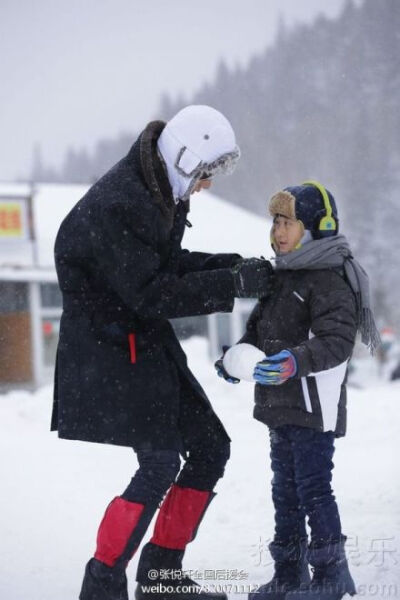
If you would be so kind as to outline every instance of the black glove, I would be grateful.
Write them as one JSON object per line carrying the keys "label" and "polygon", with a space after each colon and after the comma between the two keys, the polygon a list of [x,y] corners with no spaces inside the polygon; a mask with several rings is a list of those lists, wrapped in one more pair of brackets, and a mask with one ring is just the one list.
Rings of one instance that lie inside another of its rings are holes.
{"label": "black glove", "polygon": [[223,346],[223,354],[214,364],[214,366],[217,372],[217,375],[222,378],[226,381],[230,383],[235,384],[240,382],[240,379],[234,377],[230,375],[229,374],[224,367],[223,363],[223,359],[226,352],[229,348],[229,346]]}
{"label": "black glove", "polygon": [[268,295],[274,275],[274,270],[270,262],[264,259],[254,258],[240,260],[231,270],[234,278],[235,296],[239,298],[261,298]]}

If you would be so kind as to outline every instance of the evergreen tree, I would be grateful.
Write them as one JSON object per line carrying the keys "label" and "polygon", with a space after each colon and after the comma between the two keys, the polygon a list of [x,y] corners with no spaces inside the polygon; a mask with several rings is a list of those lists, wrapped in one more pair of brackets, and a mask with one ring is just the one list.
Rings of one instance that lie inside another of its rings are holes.
{"label": "evergreen tree", "polygon": [[[191,98],[163,96],[156,118],[168,119],[185,105],[193,103],[208,104],[222,111],[232,122],[243,155],[234,176],[216,179],[214,191],[232,202],[264,215],[267,197],[284,186],[297,184],[313,176],[331,189],[338,201],[341,218],[341,231],[348,234],[357,255],[365,265],[371,277],[376,304],[382,321],[397,327],[400,333],[400,309],[396,298],[400,292],[400,278],[395,259],[400,255],[400,110],[400,71],[398,67],[400,52],[400,0],[364,0],[360,6],[349,0],[336,20],[320,16],[310,25],[298,25],[289,31],[281,19],[273,46],[251,60],[246,68],[229,69],[222,60],[217,67],[214,80],[206,84]],[[92,157],[86,153],[70,151],[66,159],[62,178],[91,181],[125,153],[135,136],[116,139],[100,141]]]}

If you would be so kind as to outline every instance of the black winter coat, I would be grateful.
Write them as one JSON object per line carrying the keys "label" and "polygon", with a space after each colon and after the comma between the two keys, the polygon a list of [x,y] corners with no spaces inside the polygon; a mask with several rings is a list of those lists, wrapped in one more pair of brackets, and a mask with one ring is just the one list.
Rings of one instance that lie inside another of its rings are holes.
{"label": "black winter coat", "polygon": [[65,438],[138,447],[179,448],[181,444],[177,438],[181,384],[183,379],[200,401],[211,408],[204,392],[188,368],[186,358],[168,319],[232,310],[234,302],[234,285],[230,268],[240,257],[236,255],[214,255],[182,250],[181,245],[188,207],[181,203],[175,204],[165,170],[157,153],[156,142],[164,126],[161,121],[149,124],[127,155],[99,180],[75,206],[61,224],[55,244],[55,261],[63,301],[56,369],[52,430],[57,429],[60,437]]}
{"label": "black winter coat", "polygon": [[296,376],[277,386],[266,386],[256,383],[254,417],[272,428],[287,424],[310,427],[320,431],[333,430],[338,438],[346,433],[346,384],[347,362],[353,350],[357,328],[355,297],[350,287],[337,270],[283,270],[277,271],[275,284],[269,296],[258,303],[249,318],[245,334],[240,341],[255,345],[267,355],[272,355],[284,349],[290,350],[296,358],[298,369]]}

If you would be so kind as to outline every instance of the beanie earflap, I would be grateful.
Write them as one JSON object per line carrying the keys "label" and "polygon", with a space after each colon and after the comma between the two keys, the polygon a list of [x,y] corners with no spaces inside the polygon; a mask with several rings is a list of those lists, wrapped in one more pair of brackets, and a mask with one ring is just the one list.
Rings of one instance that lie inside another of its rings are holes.
{"label": "beanie earflap", "polygon": [[288,218],[296,219],[295,205],[296,199],[290,192],[286,191],[280,191],[274,195],[271,199],[269,203],[269,211],[272,216],[281,215]]}

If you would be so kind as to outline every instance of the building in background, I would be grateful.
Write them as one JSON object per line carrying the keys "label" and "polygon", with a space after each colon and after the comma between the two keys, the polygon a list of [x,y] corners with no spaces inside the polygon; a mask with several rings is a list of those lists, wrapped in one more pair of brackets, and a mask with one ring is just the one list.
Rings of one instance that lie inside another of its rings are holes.
{"label": "building in background", "polygon": [[[58,287],[53,255],[54,242],[60,223],[69,211],[87,190],[89,186],[56,184],[0,184],[0,391],[18,387],[35,388],[52,380],[62,306],[61,294]],[[187,228],[184,239],[184,247],[193,250],[212,252],[237,252],[245,256],[269,255],[269,222],[204,191],[193,199],[189,216],[192,227]],[[245,322],[254,302],[246,300],[237,300],[232,314],[219,314],[201,318],[178,319],[174,324],[180,337],[196,334],[208,335],[211,358],[217,357],[223,344],[231,344],[242,335]]]}
{"label": "building in background", "polygon": [[68,186],[46,185],[33,186],[22,184],[0,184],[0,389],[5,390],[16,387],[36,388],[52,378],[62,305],[53,259],[53,244],[58,227],[65,215],[86,190],[86,186]]}

